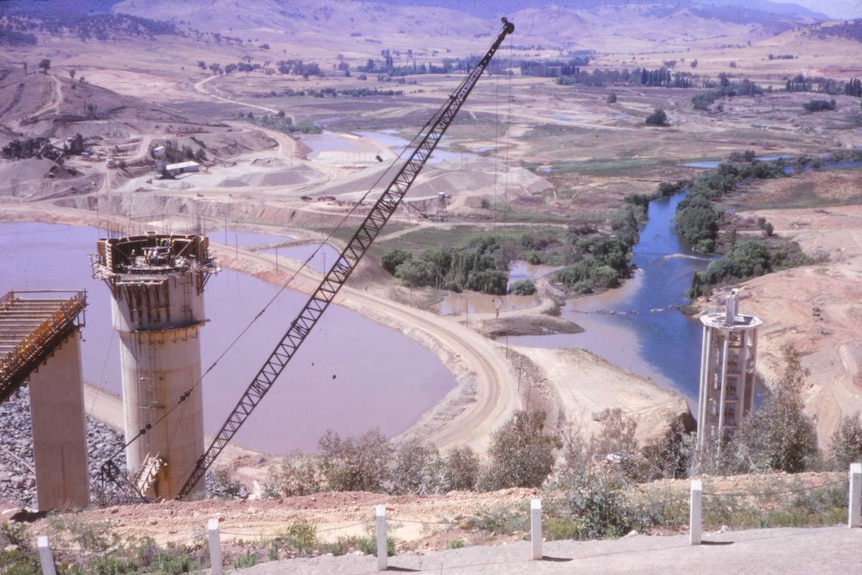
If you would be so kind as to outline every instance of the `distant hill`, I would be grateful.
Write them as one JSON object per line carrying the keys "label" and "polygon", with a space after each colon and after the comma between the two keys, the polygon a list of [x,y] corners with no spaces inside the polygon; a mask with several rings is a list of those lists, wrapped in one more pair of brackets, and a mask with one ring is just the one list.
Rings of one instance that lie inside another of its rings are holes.
{"label": "distant hill", "polygon": [[[825,17],[795,5],[758,0],[498,0],[492,3],[479,0],[257,0],[250,2],[223,0],[0,0],[0,14],[17,14],[16,26],[0,26],[0,44],[33,44],[35,29],[106,41],[115,34],[151,37],[190,29],[231,38],[238,45],[255,40],[256,44],[281,40],[288,34],[296,43],[332,50],[376,54],[382,47],[400,49],[454,50],[459,54],[475,45],[475,38],[492,36],[499,31],[499,16],[506,15],[517,25],[513,43],[526,47],[614,52],[624,43],[629,50],[651,52],[661,43],[664,50],[741,45],[758,42],[789,30],[822,23]],[[21,25],[21,17],[44,20],[43,27],[32,21]]]}
{"label": "distant hill", "polygon": [[749,18],[756,17],[758,23],[765,23],[764,19],[768,14],[773,20],[776,15],[791,18],[796,17],[808,19],[825,20],[826,16],[793,3],[777,2],[766,0],[594,0],[496,0],[491,6],[479,0],[370,0],[375,2],[405,6],[436,6],[460,10],[478,17],[490,17],[509,14],[525,9],[546,9],[553,5],[572,10],[594,10],[609,6],[653,6],[659,16],[686,8],[697,14],[707,17],[714,17],[732,22],[738,22],[739,17]]}
{"label": "distant hill", "polygon": [[499,17],[506,14],[516,25],[516,35],[513,40],[517,45],[574,50],[616,51],[622,39],[629,39],[631,49],[653,50],[657,42],[689,48],[702,38],[711,44],[739,45],[765,39],[790,29],[822,21],[801,8],[780,14],[781,6],[771,13],[759,10],[774,5],[764,0],[746,0],[746,8],[728,8],[700,2],[663,1],[526,0],[501,0],[491,3],[474,0],[290,0],[258,0],[252,3],[239,3],[233,0],[124,0],[114,5],[114,11],[163,20],[211,33],[220,32],[244,38],[276,39],[286,33],[302,37],[302,42],[337,50],[352,49],[357,43],[344,40],[361,37],[365,46],[382,41],[388,46],[407,45],[439,49],[441,39],[464,40],[495,34],[499,29]]}

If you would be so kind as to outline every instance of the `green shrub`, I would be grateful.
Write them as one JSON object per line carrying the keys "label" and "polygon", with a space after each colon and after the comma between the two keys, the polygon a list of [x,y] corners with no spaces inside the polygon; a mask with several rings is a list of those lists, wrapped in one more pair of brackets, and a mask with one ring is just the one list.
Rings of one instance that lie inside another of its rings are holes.
{"label": "green shrub", "polygon": [[849,469],[850,464],[862,461],[862,419],[858,413],[852,416],[846,416],[842,419],[838,429],[832,436],[829,451],[835,469],[842,471]]}
{"label": "green shrub", "polygon": [[523,296],[527,296],[532,295],[536,293],[536,287],[532,280],[527,279],[523,279],[515,282],[511,285],[510,292],[514,295]]}
{"label": "green shrub", "polygon": [[662,108],[658,108],[645,119],[645,124],[651,126],[657,126],[661,127],[667,125],[667,114]]}
{"label": "green shrub", "polygon": [[540,487],[552,471],[555,459],[555,452],[560,446],[560,440],[553,434],[546,434],[544,430],[546,415],[544,411],[518,411],[503,427],[493,433],[488,451],[489,465],[487,473],[483,479],[483,489],[494,490],[510,487]]}
{"label": "green shrub", "polygon": [[252,567],[260,563],[260,558],[257,552],[252,550],[248,550],[234,558],[233,563],[234,568],[239,569]]}
{"label": "green shrub", "polygon": [[388,477],[388,466],[392,453],[392,444],[375,428],[356,438],[341,438],[333,430],[328,430],[318,442],[318,449],[321,454],[321,471],[329,489],[337,491],[382,491],[384,483]]}

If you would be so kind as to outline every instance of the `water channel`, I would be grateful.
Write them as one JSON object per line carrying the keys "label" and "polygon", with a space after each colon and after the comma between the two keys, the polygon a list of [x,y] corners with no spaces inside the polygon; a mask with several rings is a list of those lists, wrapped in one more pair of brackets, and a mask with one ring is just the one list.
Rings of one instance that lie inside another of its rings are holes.
{"label": "water channel", "polygon": [[[454,377],[432,353],[409,338],[343,308],[331,306],[289,366],[236,436],[237,443],[265,451],[282,454],[295,449],[313,451],[324,432],[331,428],[343,436],[356,436],[375,426],[390,438],[407,429],[455,385]],[[109,289],[91,277],[88,255],[95,252],[97,240],[105,234],[93,228],[35,223],[0,223],[0,291],[57,289],[89,291],[82,348],[84,381],[120,393],[118,341],[111,326]],[[286,290],[204,379],[205,432],[216,432],[308,296]],[[208,282],[204,305],[209,322],[202,331],[202,367],[205,372],[275,294],[278,288],[249,276],[224,270]],[[210,234],[214,240],[229,239],[229,249],[289,239],[277,236],[217,231]],[[279,248],[279,256],[305,261],[307,248],[302,247],[295,256],[289,248]]]}
{"label": "water channel", "polygon": [[633,249],[633,262],[637,267],[636,273],[622,288],[595,295],[570,300],[562,311],[562,317],[580,325],[586,331],[578,334],[512,337],[508,341],[513,344],[538,347],[581,348],[591,351],[617,366],[651,379],[661,386],[679,392],[693,405],[697,399],[701,345],[701,325],[699,321],[684,314],[678,307],[688,302],[684,295],[694,272],[704,270],[710,260],[696,255],[686,247],[674,231],[672,220],[684,193],[650,202],[647,222],[640,233],[640,241]]}

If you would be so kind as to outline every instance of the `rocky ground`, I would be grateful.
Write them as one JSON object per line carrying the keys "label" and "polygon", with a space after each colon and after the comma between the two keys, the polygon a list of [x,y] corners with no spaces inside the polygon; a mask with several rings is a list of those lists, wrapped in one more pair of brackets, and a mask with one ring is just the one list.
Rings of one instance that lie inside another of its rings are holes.
{"label": "rocky ground", "polygon": [[[4,506],[13,506],[31,509],[36,509],[36,484],[29,397],[29,391],[25,385],[0,407],[0,483],[0,500]],[[120,457],[115,458],[115,462],[125,473],[125,459],[122,453],[124,442],[122,433],[100,421],[87,416],[87,437],[90,474],[91,497],[94,501],[115,498],[116,491],[112,484],[106,484],[100,476],[100,465],[114,454],[121,453]]]}

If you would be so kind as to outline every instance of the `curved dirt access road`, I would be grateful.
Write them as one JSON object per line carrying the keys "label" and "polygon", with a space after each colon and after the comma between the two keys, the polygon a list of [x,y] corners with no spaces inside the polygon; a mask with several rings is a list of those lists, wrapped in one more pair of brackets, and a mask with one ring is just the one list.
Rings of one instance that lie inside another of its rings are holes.
{"label": "curved dirt access road", "polygon": [[[487,448],[491,432],[503,425],[522,404],[519,396],[517,376],[506,357],[504,348],[480,334],[462,326],[454,320],[396,302],[378,294],[374,287],[354,287],[345,284],[333,302],[386,326],[399,331],[430,349],[454,374],[458,383],[441,404],[426,414],[406,435],[415,435],[442,450],[467,445],[482,454]],[[279,258],[279,274],[274,271],[274,256],[257,254],[241,250],[239,260],[228,257],[221,261],[223,265],[280,285],[299,268],[300,262]],[[312,293],[319,285],[321,276],[306,267],[290,282],[290,288],[306,294]]]}
{"label": "curved dirt access road", "polygon": [[[30,115],[30,118],[38,118],[43,115],[51,113],[56,116],[60,110],[60,106],[63,97],[62,84],[56,76],[50,74],[46,74],[51,80],[53,84],[50,99],[41,107]],[[20,131],[23,125],[24,117],[9,123],[10,129],[16,132]]]}

